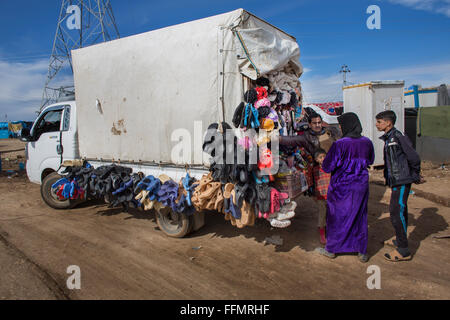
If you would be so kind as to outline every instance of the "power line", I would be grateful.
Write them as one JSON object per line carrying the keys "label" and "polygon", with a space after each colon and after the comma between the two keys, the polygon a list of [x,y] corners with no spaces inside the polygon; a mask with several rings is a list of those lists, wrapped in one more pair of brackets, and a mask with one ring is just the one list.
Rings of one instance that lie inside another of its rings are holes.
{"label": "power line", "polygon": [[36,54],[27,55],[23,56],[0,56],[0,61],[7,61],[24,60],[32,60],[42,58],[47,58],[51,55],[49,54],[51,53],[39,54],[36,53]]}
{"label": "power line", "polygon": [[344,64],[341,68],[339,72],[343,74],[343,86],[346,86],[347,84],[346,78],[346,74],[351,72],[351,71],[348,66]]}
{"label": "power line", "polygon": [[62,0],[61,8],[48,69],[47,79],[45,84],[42,98],[41,109],[47,105],[56,102],[66,85],[62,84],[56,90],[50,86],[58,74],[64,67],[73,76],[73,71],[71,51],[80,48],[115,39],[120,37],[115,21],[115,19],[110,2],[110,0]]}

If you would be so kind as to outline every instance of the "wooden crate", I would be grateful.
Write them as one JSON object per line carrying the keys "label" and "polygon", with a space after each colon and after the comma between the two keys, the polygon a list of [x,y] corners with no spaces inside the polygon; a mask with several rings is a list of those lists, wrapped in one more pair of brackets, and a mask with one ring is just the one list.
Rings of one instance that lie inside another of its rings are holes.
{"label": "wooden crate", "polygon": [[297,171],[291,174],[283,174],[283,173],[275,175],[274,187],[279,191],[288,194],[290,198],[295,198],[302,194],[302,193],[308,189],[308,187],[304,173],[300,171]]}

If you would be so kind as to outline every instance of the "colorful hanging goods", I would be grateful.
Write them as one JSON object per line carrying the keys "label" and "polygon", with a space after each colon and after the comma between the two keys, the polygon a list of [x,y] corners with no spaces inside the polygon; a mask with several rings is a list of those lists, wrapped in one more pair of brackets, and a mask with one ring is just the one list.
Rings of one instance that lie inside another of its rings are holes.
{"label": "colorful hanging goods", "polygon": [[249,126],[252,128],[258,128],[260,125],[258,118],[258,112],[256,108],[251,104],[247,103],[245,107],[244,126],[244,128],[248,128]]}
{"label": "colorful hanging goods", "polygon": [[271,102],[266,98],[265,98],[258,100],[255,104],[255,108],[257,109],[261,107],[269,107],[271,106]]}
{"label": "colorful hanging goods", "polygon": [[69,199],[74,200],[80,199],[84,199],[85,195],[85,191],[81,188],[79,186],[76,180],[76,179],[70,181],[66,178],[62,178],[52,185],[52,188],[55,192],[57,196],[61,201]]}
{"label": "colorful hanging goods", "polygon": [[263,87],[256,87],[255,89],[257,93],[257,99],[260,100],[266,98],[267,98],[268,94],[267,90]]}
{"label": "colorful hanging goods", "polygon": [[185,179],[184,177],[182,181],[183,187],[187,193],[186,200],[190,208],[192,205],[192,199],[191,201],[192,194],[194,190],[198,184],[194,184],[194,179],[191,178],[189,174],[190,173],[186,173]]}

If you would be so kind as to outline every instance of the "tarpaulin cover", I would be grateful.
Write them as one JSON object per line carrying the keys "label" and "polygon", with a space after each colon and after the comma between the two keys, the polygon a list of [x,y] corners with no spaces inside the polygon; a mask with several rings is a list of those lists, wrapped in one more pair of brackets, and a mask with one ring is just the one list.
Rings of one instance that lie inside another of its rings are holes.
{"label": "tarpaulin cover", "polygon": [[267,23],[249,14],[239,27],[235,29],[236,35],[235,39],[240,70],[246,76],[254,80],[259,76],[263,76],[271,71],[283,69],[287,64],[294,70],[297,77],[301,76],[303,69],[299,61],[300,55],[300,50],[295,38],[275,28],[268,28]]}
{"label": "tarpaulin cover", "polygon": [[450,139],[450,106],[440,106],[438,107],[424,107],[419,109],[419,113],[417,119],[417,133],[423,136]]}
{"label": "tarpaulin cover", "polygon": [[[235,109],[243,98],[243,93],[247,88],[247,81],[241,74],[253,77],[251,70],[237,56],[241,51],[241,44],[236,42],[236,30],[240,33],[257,69],[264,73],[278,68],[287,63],[301,75],[298,45],[294,38],[241,9],[231,12],[79,49],[72,51],[77,109],[77,120],[80,156],[92,159],[138,160],[182,164],[206,164],[208,158],[201,151],[203,135],[209,124],[224,120],[230,123]],[[185,153],[182,159],[174,160],[172,156],[174,146],[180,143],[177,138],[183,131],[189,133],[192,147],[190,153]],[[195,121],[202,126],[194,132]],[[256,43],[257,38],[263,42]]]}

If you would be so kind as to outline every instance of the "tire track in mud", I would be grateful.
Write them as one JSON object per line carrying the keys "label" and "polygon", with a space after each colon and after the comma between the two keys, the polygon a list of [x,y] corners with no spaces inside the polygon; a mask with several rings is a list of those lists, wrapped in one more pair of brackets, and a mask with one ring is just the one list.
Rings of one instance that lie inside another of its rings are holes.
{"label": "tire track in mud", "polygon": [[50,291],[54,295],[56,299],[61,300],[72,300],[67,289],[59,284],[46,269],[41,266],[32,260],[22,251],[13,244],[7,239],[8,233],[0,229],[0,243],[6,247],[10,253],[18,258],[22,259],[29,265],[32,272]]}

